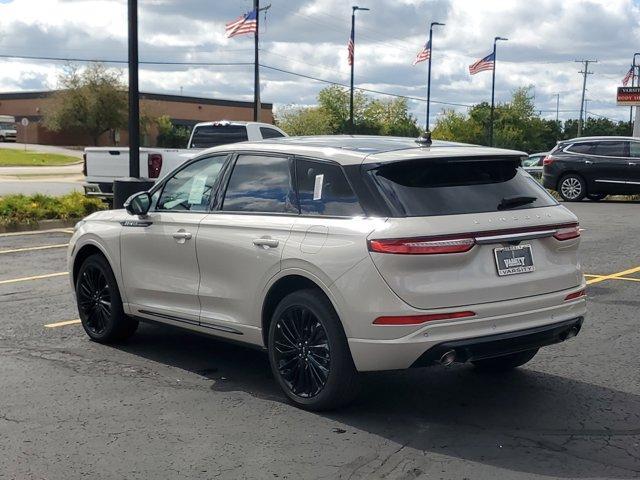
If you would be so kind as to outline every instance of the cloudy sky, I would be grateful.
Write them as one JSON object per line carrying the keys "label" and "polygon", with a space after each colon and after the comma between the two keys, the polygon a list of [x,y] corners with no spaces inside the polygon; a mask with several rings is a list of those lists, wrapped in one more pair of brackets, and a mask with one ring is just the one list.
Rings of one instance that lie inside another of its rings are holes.
{"label": "cloudy sky", "polygon": [[[426,64],[410,65],[425,40],[429,21],[447,23],[434,34],[432,97],[434,115],[440,112],[449,103],[466,105],[490,100],[491,72],[470,76],[467,65],[490,52],[494,35],[508,37],[510,41],[499,44],[496,77],[496,100],[506,100],[514,88],[531,85],[537,107],[547,118],[555,118],[556,94],[560,94],[560,118],[578,117],[582,79],[576,59],[597,59],[599,63],[591,65],[586,94],[589,113],[617,119],[628,118],[629,109],[615,106],[615,89],[628,69],[635,50],[640,50],[640,5],[634,0],[360,0],[359,5],[371,8],[370,12],[359,12],[356,24],[356,85],[366,88],[415,97],[425,97]],[[11,55],[126,60],[126,0],[0,0],[0,55]],[[252,0],[139,0],[140,40],[140,59],[148,61],[178,61],[238,63],[253,62],[253,36],[225,38],[224,24],[251,9]],[[345,84],[350,80],[345,48],[350,26],[351,3],[344,0],[261,0],[272,5],[261,28],[261,64]],[[192,67],[144,65],[141,71],[140,89],[144,91],[251,100],[253,84],[252,65]],[[62,62],[0,58],[0,92],[53,89]],[[311,105],[323,83],[262,68],[262,99],[279,107],[290,104]],[[424,101],[411,100],[411,110],[423,121]]]}

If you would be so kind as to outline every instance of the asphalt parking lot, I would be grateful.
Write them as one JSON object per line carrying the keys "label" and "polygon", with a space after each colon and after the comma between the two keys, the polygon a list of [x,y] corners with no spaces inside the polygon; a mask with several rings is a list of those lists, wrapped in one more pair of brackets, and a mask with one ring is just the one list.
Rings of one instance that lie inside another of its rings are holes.
{"label": "asphalt parking lot", "polygon": [[288,404],[270,376],[266,354],[167,327],[143,325],[129,342],[116,348],[89,342],[77,320],[76,308],[69,288],[65,258],[69,231],[0,236],[0,479],[64,479],[289,478],[364,479],[640,478],[640,203],[586,202],[568,205],[580,218],[584,230],[580,256],[588,279],[589,313],[580,336],[565,343],[545,348],[525,367],[503,376],[481,375],[466,365],[366,375],[361,395],[353,406],[339,412],[320,414],[301,411]]}

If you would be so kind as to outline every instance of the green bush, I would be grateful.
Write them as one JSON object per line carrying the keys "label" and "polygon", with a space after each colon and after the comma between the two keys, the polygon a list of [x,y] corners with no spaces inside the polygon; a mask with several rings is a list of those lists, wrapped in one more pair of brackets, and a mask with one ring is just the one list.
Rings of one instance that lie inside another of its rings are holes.
{"label": "green bush", "polygon": [[66,195],[57,197],[39,194],[29,195],[17,194],[0,197],[0,225],[33,224],[41,220],[53,219],[62,220],[68,220],[79,219],[92,213],[106,208],[105,204],[99,199],[86,198],[81,192],[74,192]]}

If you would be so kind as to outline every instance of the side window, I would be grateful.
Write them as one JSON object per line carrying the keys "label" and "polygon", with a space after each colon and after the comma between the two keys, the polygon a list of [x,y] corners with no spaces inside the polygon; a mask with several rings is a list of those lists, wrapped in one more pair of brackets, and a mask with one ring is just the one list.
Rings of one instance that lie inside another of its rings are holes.
{"label": "side window", "polygon": [[264,127],[260,127],[260,132],[263,139],[277,138],[284,137],[284,135],[278,131],[272,128]]}
{"label": "side window", "polygon": [[156,210],[161,211],[205,211],[209,210],[209,205],[214,186],[221,170],[228,156],[223,154],[218,156],[210,157],[199,160],[181,169],[166,181],[156,205]]}
{"label": "side window", "polygon": [[594,154],[593,152],[595,144],[591,142],[585,142],[581,143],[575,144],[568,148],[568,151],[573,153],[584,154]]}
{"label": "side window", "polygon": [[629,157],[629,142],[623,141],[604,141],[596,144],[594,149],[593,154],[602,156],[611,157]]}
{"label": "side window", "polygon": [[640,158],[640,142],[630,142],[630,155],[631,157]]}
{"label": "side window", "polygon": [[362,209],[341,168],[334,164],[298,159],[296,165],[296,173],[301,213],[311,215],[344,216],[354,216],[363,215]]}
{"label": "side window", "polygon": [[290,160],[284,157],[253,155],[241,155],[236,162],[227,187],[223,203],[222,210],[227,211],[258,212],[287,213],[298,213],[292,186]]}

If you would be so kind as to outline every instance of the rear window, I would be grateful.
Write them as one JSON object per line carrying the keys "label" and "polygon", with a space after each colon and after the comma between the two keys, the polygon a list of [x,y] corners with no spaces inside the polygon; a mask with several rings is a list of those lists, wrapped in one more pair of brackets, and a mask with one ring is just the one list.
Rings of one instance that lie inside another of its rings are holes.
{"label": "rear window", "polygon": [[519,159],[497,160],[442,161],[434,160],[416,160],[392,163],[369,170],[368,174],[398,216],[430,216],[502,211],[550,206],[557,203],[535,180],[521,169]]}
{"label": "rear window", "polygon": [[190,148],[208,148],[221,145],[240,142],[248,140],[247,131],[246,127],[242,125],[206,125],[195,128]]}

